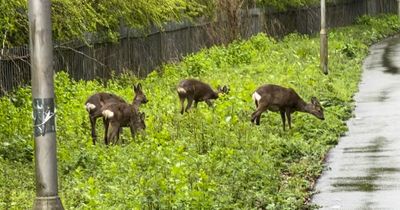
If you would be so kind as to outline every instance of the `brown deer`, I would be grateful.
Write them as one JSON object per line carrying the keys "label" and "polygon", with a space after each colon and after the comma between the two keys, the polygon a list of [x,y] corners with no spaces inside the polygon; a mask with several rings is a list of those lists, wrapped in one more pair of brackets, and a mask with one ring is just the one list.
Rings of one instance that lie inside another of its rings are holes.
{"label": "brown deer", "polygon": [[[220,93],[228,93],[229,91],[228,87],[226,86],[222,87],[218,87],[217,91],[215,91],[207,84],[201,81],[194,79],[187,79],[180,81],[177,87],[177,90],[181,105],[181,114],[183,114],[185,110],[187,112],[190,108],[194,100],[195,104],[194,107],[197,107],[198,102],[204,101],[209,105],[207,106],[212,106],[212,104],[211,100],[213,99],[217,99],[218,98]],[[186,98],[188,102],[187,104],[186,109],[184,109],[184,102]]]}
{"label": "brown deer", "polygon": [[[101,92],[93,95],[88,98],[85,103],[85,107],[89,114],[89,117],[91,125],[91,133],[94,146],[96,143],[97,137],[95,127],[96,129],[96,122],[99,117],[102,117],[102,107],[107,104],[112,103],[126,103],[125,100],[118,96],[110,93]],[[132,103],[137,105],[138,108],[142,103],[147,103],[148,101],[142,90],[142,87],[140,83],[136,86],[134,84],[134,88],[135,96]],[[103,120],[103,124],[105,122],[104,118]]]}
{"label": "brown deer", "polygon": [[256,111],[252,113],[251,118],[252,123],[260,124],[260,117],[263,112],[268,110],[276,112],[280,112],[283,124],[283,129],[285,132],[285,114],[288,122],[289,128],[290,130],[291,126],[291,114],[296,111],[308,113],[313,115],[319,119],[324,120],[324,116],[323,109],[320,104],[316,97],[311,97],[311,103],[306,103],[293,89],[271,84],[268,84],[261,86],[253,93],[252,97],[255,102],[256,106]]}
{"label": "brown deer", "polygon": [[137,132],[146,128],[145,121],[145,114],[140,112],[139,112],[137,104],[117,103],[110,103],[103,106],[102,110],[102,114],[105,120],[105,142],[107,146],[115,137],[116,139],[113,144],[115,144],[118,142],[120,133],[121,133],[123,127],[129,127],[133,138]]}

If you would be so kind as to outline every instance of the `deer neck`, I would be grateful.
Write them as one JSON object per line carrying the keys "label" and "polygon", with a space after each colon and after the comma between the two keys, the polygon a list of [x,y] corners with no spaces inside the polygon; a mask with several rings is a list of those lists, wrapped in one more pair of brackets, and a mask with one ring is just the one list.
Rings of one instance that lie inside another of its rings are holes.
{"label": "deer neck", "polygon": [[219,98],[219,94],[223,93],[219,91],[213,91],[210,98],[213,99],[218,99]]}
{"label": "deer neck", "polygon": [[297,104],[297,111],[304,112],[305,112],[309,113],[311,109],[311,104],[309,104],[302,100],[299,100]]}
{"label": "deer neck", "polygon": [[141,104],[141,100],[137,99],[134,99],[133,103],[131,104],[134,105],[135,107],[139,107]]}

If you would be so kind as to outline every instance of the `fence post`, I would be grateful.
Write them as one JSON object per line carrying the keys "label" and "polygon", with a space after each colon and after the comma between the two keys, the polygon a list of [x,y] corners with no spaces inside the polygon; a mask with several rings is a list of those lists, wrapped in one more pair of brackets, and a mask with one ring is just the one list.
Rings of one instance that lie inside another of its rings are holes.
{"label": "fence post", "polygon": [[321,0],[321,22],[320,41],[320,64],[323,72],[326,76],[328,73],[328,42],[327,38],[326,21],[326,5],[325,0]]}
{"label": "fence post", "polygon": [[29,12],[30,46],[32,82],[33,114],[35,153],[36,187],[36,198],[32,209],[43,210],[64,209],[58,196],[57,170],[56,147],[55,116],[53,69],[53,47],[51,29],[51,7],[50,0],[29,0],[28,10]]}

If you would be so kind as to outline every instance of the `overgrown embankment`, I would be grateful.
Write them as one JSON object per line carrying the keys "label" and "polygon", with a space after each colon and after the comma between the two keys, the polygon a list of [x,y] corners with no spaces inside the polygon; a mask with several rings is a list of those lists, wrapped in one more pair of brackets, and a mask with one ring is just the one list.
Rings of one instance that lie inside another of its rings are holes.
{"label": "overgrown embankment", "polygon": [[[107,148],[101,143],[95,146],[91,143],[89,119],[83,105],[89,95],[102,90],[116,93],[131,101],[133,97],[132,84],[140,81],[128,75],[116,77],[104,89],[98,81],[72,81],[64,72],[56,75],[57,127],[59,188],[61,198],[66,209],[230,209],[250,209],[255,208],[278,209],[305,209],[310,188],[322,169],[322,161],[329,148],[336,144],[339,136],[347,130],[344,122],[351,114],[353,94],[357,91],[361,70],[361,64],[370,44],[399,31],[400,23],[396,16],[382,16],[378,18],[362,17],[355,26],[331,30],[329,36],[330,75],[324,76],[319,69],[319,38],[293,34],[277,41],[260,34],[247,41],[237,41],[226,47],[214,47],[186,57],[181,63],[163,66],[162,73],[154,72],[141,82],[149,102],[141,108],[146,114],[146,135],[133,140],[126,129],[123,136],[129,143]],[[23,88],[0,100],[0,209],[30,209],[35,196],[30,88]],[[250,124],[250,115],[255,108],[250,96],[256,87],[265,83],[274,83],[293,88],[307,101],[313,96],[317,96],[324,106],[326,121],[321,121],[310,115],[296,113],[293,117],[293,129],[283,133],[279,114],[273,113],[264,114],[259,127]],[[195,77],[210,83],[214,88],[219,84],[228,84],[231,90],[229,94],[216,101],[214,108],[208,108],[205,103],[183,115],[179,114],[179,104],[175,86],[180,79]],[[102,125],[98,122],[98,131],[102,136]]]}

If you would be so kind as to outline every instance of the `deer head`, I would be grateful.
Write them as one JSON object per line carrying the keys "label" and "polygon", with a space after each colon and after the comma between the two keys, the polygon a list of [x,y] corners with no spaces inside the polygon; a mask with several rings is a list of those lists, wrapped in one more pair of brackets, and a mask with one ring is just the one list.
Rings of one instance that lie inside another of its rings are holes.
{"label": "deer head", "polygon": [[217,88],[217,92],[218,94],[223,93],[224,94],[228,94],[230,90],[225,84],[223,87],[219,86]]}
{"label": "deer head", "polygon": [[133,100],[133,104],[137,104],[138,105],[147,103],[148,101],[145,95],[142,90],[142,86],[139,82],[138,85],[134,86],[134,88],[135,96]]}
{"label": "deer head", "polygon": [[323,109],[318,100],[316,97],[312,97],[311,99],[311,103],[310,103],[306,105],[306,109],[309,113],[322,120],[324,120],[324,116]]}

